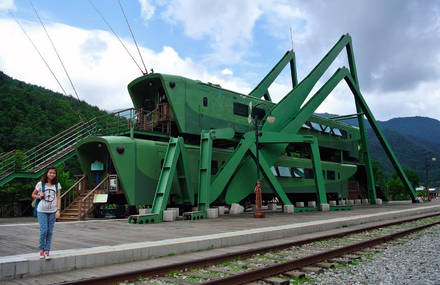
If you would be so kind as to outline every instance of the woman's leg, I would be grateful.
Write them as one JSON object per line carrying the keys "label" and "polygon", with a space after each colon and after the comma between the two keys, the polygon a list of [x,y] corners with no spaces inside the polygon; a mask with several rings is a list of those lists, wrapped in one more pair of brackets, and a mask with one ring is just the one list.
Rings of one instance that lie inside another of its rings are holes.
{"label": "woman's leg", "polygon": [[51,242],[53,233],[54,226],[56,219],[56,213],[49,213],[47,214],[48,218],[48,227],[46,243],[44,250],[50,250],[51,246]]}
{"label": "woman's leg", "polygon": [[38,212],[37,214],[40,227],[39,245],[39,249],[42,250],[44,250],[46,246],[47,235],[48,229],[48,215],[45,213]]}

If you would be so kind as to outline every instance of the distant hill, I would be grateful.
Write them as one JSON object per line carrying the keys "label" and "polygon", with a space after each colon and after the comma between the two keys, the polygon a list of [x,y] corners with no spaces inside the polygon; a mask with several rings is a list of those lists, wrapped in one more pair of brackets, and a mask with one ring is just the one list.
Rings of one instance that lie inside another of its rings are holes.
{"label": "distant hill", "polygon": [[413,137],[417,137],[421,139],[435,143],[440,144],[440,121],[431,118],[425,117],[415,116],[417,117],[410,117],[394,118],[387,121],[380,121],[379,124],[382,129],[388,129],[396,131],[402,134],[409,135]]}
{"label": "distant hill", "polygon": [[28,149],[61,132],[79,121],[78,112],[83,118],[88,119],[106,113],[98,108],[90,105],[83,101],[79,101],[70,96],[66,96],[38,86],[29,84],[12,78],[0,71],[0,153],[16,149]]}

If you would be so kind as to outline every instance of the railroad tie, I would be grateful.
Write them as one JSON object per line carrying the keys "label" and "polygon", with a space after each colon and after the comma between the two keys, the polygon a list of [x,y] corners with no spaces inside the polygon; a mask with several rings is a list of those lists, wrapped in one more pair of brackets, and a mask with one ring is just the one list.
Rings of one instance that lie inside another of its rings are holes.
{"label": "railroad tie", "polygon": [[351,261],[351,259],[340,257],[336,257],[338,258],[333,258],[329,259],[330,262],[335,263],[339,263],[343,264],[350,263]]}
{"label": "railroad tie", "polygon": [[321,267],[311,266],[305,266],[307,267],[302,267],[301,270],[305,272],[317,273],[321,273],[325,270]]}
{"label": "railroad tie", "polygon": [[289,285],[289,280],[288,280],[281,278],[275,277],[271,277],[269,278],[261,279],[265,282],[274,285]]}
{"label": "railroad tie", "polygon": [[319,262],[320,263],[316,263],[315,265],[326,269],[334,268],[336,265],[335,263]]}
{"label": "railroad tie", "polygon": [[169,277],[161,277],[156,280],[167,282],[169,282],[173,284],[186,285],[191,285],[196,284],[198,283],[190,282],[183,280],[175,278]]}
{"label": "railroad tie", "polygon": [[292,270],[293,271],[288,271],[283,273],[283,275],[285,275],[291,278],[297,278],[302,279],[300,278],[305,278],[305,274],[304,272]]}
{"label": "railroad tie", "polygon": [[347,254],[343,256],[345,258],[354,259],[358,259],[361,257],[358,255],[351,254]]}

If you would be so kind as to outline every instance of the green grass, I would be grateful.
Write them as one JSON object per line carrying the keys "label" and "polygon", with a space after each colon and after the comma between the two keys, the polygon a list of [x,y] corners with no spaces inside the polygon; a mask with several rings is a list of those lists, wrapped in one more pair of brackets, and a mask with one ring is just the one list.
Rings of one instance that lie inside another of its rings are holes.
{"label": "green grass", "polygon": [[150,280],[149,279],[149,278],[141,276],[140,275],[137,279],[138,281],[143,282]]}

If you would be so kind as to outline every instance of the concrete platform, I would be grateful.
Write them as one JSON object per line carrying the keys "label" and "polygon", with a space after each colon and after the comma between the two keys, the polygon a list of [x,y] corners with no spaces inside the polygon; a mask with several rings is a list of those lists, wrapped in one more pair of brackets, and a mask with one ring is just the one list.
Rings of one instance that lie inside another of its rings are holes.
{"label": "concrete platform", "polygon": [[393,219],[440,211],[440,200],[423,204],[395,203],[379,206],[356,206],[353,211],[314,212],[290,214],[276,213],[267,213],[265,219],[254,219],[251,212],[238,215],[226,215],[213,220],[179,221],[156,224],[138,225],[128,224],[126,220],[93,220],[81,222],[56,223],[51,253],[52,261],[39,260],[37,251],[39,226],[36,222],[11,223],[11,219],[5,220],[0,219],[0,280],[19,278],[68,271],[80,269],[84,272],[94,267],[145,260],[150,259],[149,263],[160,263],[162,259],[156,257],[175,255],[188,252],[198,252],[205,249],[218,249],[234,246],[246,245],[278,239],[284,239],[306,234],[325,231],[388,219]]}

